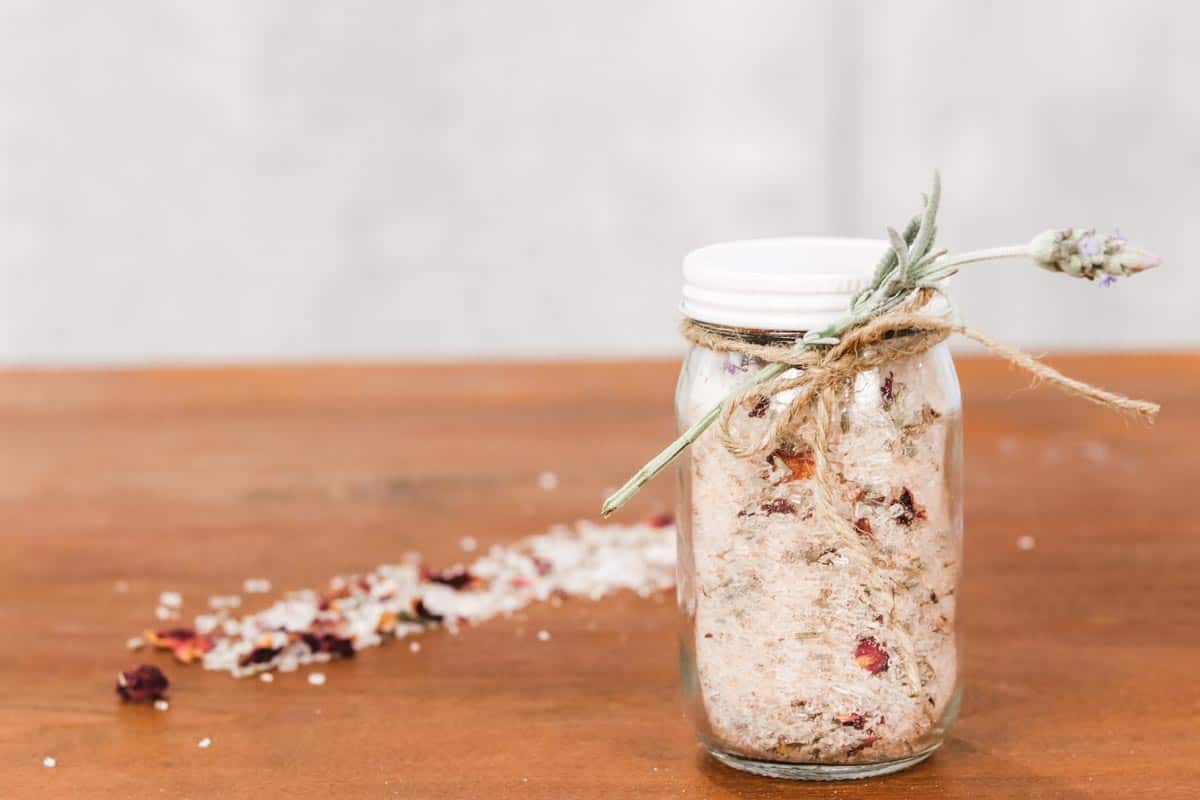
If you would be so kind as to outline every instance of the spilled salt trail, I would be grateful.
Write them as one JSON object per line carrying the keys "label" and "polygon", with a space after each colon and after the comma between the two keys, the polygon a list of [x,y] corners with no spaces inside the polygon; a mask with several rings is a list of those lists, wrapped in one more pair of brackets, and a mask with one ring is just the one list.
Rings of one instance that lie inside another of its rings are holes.
{"label": "spilled salt trail", "polygon": [[[644,595],[674,587],[675,533],[669,519],[659,518],[650,523],[627,525],[598,525],[581,521],[573,529],[562,525],[507,546],[495,546],[469,565],[455,565],[439,571],[430,570],[412,553],[399,564],[383,564],[367,574],[335,577],[324,591],[305,590],[288,593],[264,610],[238,618],[232,615],[233,597],[215,597],[209,602],[215,613],[198,616],[196,628],[172,631],[165,644],[184,662],[201,656],[205,669],[225,671],[239,677],[275,670],[290,672],[305,664],[322,663],[440,626],[455,634],[462,624],[475,625],[501,615],[509,615],[534,602],[573,596],[597,599],[615,591],[628,590]],[[548,641],[549,631],[540,631],[538,639]],[[420,644],[412,642],[409,649],[417,653]]]}

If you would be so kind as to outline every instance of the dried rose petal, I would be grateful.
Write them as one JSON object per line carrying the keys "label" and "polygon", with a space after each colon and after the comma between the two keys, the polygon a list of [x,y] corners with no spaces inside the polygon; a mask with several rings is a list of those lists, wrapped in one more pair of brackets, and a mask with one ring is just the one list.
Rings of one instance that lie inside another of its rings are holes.
{"label": "dried rose petal", "polygon": [[355,652],[353,642],[350,638],[327,632],[316,633],[312,632],[302,632],[298,636],[313,653],[327,653],[335,657],[340,657],[344,658],[353,657]]}
{"label": "dried rose petal", "polygon": [[656,528],[663,528],[668,527],[674,524],[675,520],[674,514],[670,512],[661,512],[654,515],[647,520],[647,524],[651,527]]}
{"label": "dried rose petal", "polygon": [[428,609],[421,598],[415,598],[413,604],[413,612],[416,618],[420,620],[432,623],[439,623],[444,619],[444,615],[435,614]]}
{"label": "dried rose petal", "polygon": [[177,628],[158,632],[147,630],[144,635],[144,639],[153,646],[159,649],[167,649],[171,650],[176,659],[184,663],[190,663],[199,659],[206,653],[213,649],[214,643],[213,637],[209,635],[201,635],[189,628]]}
{"label": "dried rose petal", "polygon": [[790,501],[785,498],[777,498],[761,505],[761,510],[769,515],[774,514],[792,514],[796,513],[796,508]]}
{"label": "dried rose petal", "polygon": [[900,509],[894,516],[895,522],[908,527],[917,519],[924,519],[926,515],[925,509],[917,504],[914,497],[909,489],[905,486],[894,502]]}
{"label": "dried rose petal", "polygon": [[867,536],[869,537],[873,535],[873,529],[871,523],[867,518],[863,517],[854,522],[854,529],[861,535]]}
{"label": "dried rose petal", "polygon": [[867,637],[860,640],[854,654],[856,661],[860,667],[872,674],[876,674],[888,670],[889,654],[874,637]]}
{"label": "dried rose petal", "polygon": [[268,663],[272,660],[281,652],[282,648],[260,646],[255,648],[248,653],[242,656],[239,660],[239,666],[244,667],[256,664]]}
{"label": "dried rose petal", "polygon": [[755,404],[747,414],[751,417],[758,418],[765,417],[766,414],[770,406],[770,399],[766,397],[761,397]]}
{"label": "dried rose petal", "polygon": [[866,722],[866,718],[862,715],[858,713],[842,713],[834,716],[835,721],[846,727],[850,727],[861,730],[864,726]]}
{"label": "dried rose petal", "polygon": [[485,582],[464,568],[459,568],[448,570],[434,571],[422,566],[421,575],[423,580],[448,586],[458,591],[468,588],[481,588]]}
{"label": "dried rose petal", "polygon": [[894,399],[894,373],[890,371],[881,383],[880,387],[880,391],[884,407],[889,407]]}
{"label": "dried rose petal", "polygon": [[775,450],[771,456],[771,461],[777,459],[785,465],[791,474],[784,482],[790,482],[810,478],[815,472],[815,464],[813,454],[809,452],[801,453],[786,447]]}
{"label": "dried rose petal", "polygon": [[869,734],[859,743],[846,751],[849,756],[857,755],[858,753],[874,744],[879,737],[873,734]]}
{"label": "dried rose petal", "polygon": [[376,632],[382,634],[389,634],[394,633],[398,625],[399,619],[398,615],[394,612],[390,611],[382,611],[376,626]]}
{"label": "dried rose petal", "polygon": [[150,665],[141,665],[136,668],[119,673],[117,679],[116,692],[124,700],[134,702],[154,701],[161,698],[169,685],[169,681],[157,666]]}

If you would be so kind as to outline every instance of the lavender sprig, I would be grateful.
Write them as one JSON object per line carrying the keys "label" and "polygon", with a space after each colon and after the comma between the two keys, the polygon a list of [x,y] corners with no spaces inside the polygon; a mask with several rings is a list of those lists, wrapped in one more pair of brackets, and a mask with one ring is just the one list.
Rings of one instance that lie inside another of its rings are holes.
{"label": "lavender sprig", "polygon": [[[941,191],[939,176],[935,171],[931,193],[925,197],[923,213],[910,221],[903,234],[888,228],[891,245],[877,266],[872,283],[852,300],[848,314],[823,330],[807,332],[797,339],[793,353],[836,345],[844,332],[905,303],[916,291],[927,288],[940,289],[940,284],[966,264],[999,259],[1029,258],[1045,269],[1091,280],[1101,275],[1103,284],[1118,276],[1128,276],[1159,265],[1161,260],[1144,250],[1129,246],[1121,235],[1103,236],[1090,229],[1051,229],[1036,236],[1026,245],[993,248],[951,255],[944,250],[933,250]],[[602,513],[605,518],[620,508],[650,480],[675,459],[719,417],[726,404],[753,386],[769,381],[791,368],[786,363],[772,362],[750,377],[642,468],[603,503]]]}

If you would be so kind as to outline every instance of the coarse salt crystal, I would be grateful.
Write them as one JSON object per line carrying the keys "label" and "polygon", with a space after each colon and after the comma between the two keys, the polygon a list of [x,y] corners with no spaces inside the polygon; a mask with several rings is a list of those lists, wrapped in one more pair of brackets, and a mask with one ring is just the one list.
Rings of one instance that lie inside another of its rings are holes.
{"label": "coarse salt crystal", "polygon": [[1019,550],[1028,551],[1034,549],[1036,542],[1034,536],[1024,535],[1018,538],[1016,543]]}
{"label": "coarse salt crystal", "polygon": [[250,578],[245,580],[243,586],[244,592],[249,594],[260,593],[266,593],[271,591],[271,583],[269,579],[263,578]]}
{"label": "coarse salt crystal", "polygon": [[156,607],[155,614],[156,618],[161,621],[165,621],[171,619],[172,613],[169,608],[160,605]]}
{"label": "coarse salt crystal", "polygon": [[538,484],[541,489],[549,491],[557,488],[559,484],[558,476],[554,472],[548,471],[543,471],[538,477]]}
{"label": "coarse salt crystal", "polygon": [[169,707],[169,703],[163,699],[159,699],[154,702],[154,708],[159,711],[166,711]]}
{"label": "coarse salt crystal", "polygon": [[265,683],[269,683],[273,682],[274,678],[273,674],[269,672],[265,672],[260,674],[260,681]]}
{"label": "coarse salt crystal", "polygon": [[48,756],[43,759],[43,765],[48,768],[56,767],[57,763],[55,758]]}
{"label": "coarse salt crystal", "polygon": [[176,609],[181,607],[183,601],[180,593],[173,591],[165,591],[160,593],[159,600],[159,604],[168,608]]}
{"label": "coarse salt crystal", "polygon": [[320,686],[326,684],[326,674],[319,672],[314,672],[307,675],[308,683],[314,686]]}
{"label": "coarse salt crystal", "polygon": [[198,743],[198,747],[202,749],[206,749],[210,747],[212,743],[211,737],[205,737],[200,739]]}
{"label": "coarse salt crystal", "polygon": [[460,540],[460,546],[463,551],[472,552],[476,550],[478,545],[476,538],[467,535]]}
{"label": "coarse salt crystal", "polygon": [[410,643],[409,648],[410,652],[415,653],[419,652],[421,648],[420,642],[415,642]]}
{"label": "coarse salt crystal", "polygon": [[127,640],[126,645],[127,649],[134,651],[144,648],[146,644],[145,640],[140,636],[135,636]]}
{"label": "coarse salt crystal", "polygon": [[537,640],[544,642],[551,640],[551,635],[549,631],[543,629],[538,631],[537,636]]}

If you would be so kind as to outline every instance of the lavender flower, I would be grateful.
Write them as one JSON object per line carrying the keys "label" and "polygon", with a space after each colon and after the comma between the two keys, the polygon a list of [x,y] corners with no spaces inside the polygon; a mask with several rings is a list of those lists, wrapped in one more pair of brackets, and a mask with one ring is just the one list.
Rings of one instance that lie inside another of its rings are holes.
{"label": "lavender flower", "polygon": [[1120,234],[1109,235],[1097,234],[1094,229],[1078,229],[1067,228],[1048,230],[1035,237],[1029,245],[1029,253],[1038,264],[1046,269],[1092,280],[1102,276],[1127,276],[1160,265],[1159,258],[1141,249],[1129,246]]}

